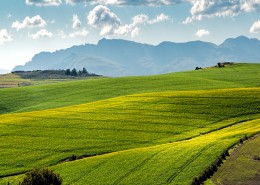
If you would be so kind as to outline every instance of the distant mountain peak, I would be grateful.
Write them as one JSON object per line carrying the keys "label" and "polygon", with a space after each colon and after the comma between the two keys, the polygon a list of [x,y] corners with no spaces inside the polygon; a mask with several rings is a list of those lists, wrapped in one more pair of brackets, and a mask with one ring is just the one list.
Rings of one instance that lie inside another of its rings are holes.
{"label": "distant mountain peak", "polygon": [[209,42],[197,41],[192,41],[183,43],[163,42],[156,46],[137,42],[119,39],[101,39],[96,45],[92,44],[87,44],[73,47],[51,53],[47,52],[40,53],[34,56],[31,61],[22,66],[17,66],[12,70],[36,70],[59,69],[73,68],[80,69],[84,67],[90,72],[102,75],[109,76],[147,75],[156,74],[195,69],[197,67],[203,67],[215,65],[219,62],[225,61],[232,62],[260,62],[260,41],[256,39],[250,39],[244,36],[238,36],[240,37],[227,39],[219,46]]}
{"label": "distant mountain peak", "polygon": [[229,38],[224,41],[220,46],[223,47],[247,47],[251,45],[256,42],[260,42],[258,39],[251,39],[247,37],[243,36],[239,36],[235,38]]}

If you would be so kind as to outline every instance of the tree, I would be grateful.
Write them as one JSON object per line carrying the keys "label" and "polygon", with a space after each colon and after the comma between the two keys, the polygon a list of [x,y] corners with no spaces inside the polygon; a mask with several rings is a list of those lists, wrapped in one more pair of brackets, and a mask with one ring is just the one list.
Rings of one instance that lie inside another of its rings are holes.
{"label": "tree", "polygon": [[82,76],[83,73],[80,69],[78,72],[78,76]]}
{"label": "tree", "polygon": [[71,73],[70,69],[66,69],[65,74],[66,75],[70,75]]}
{"label": "tree", "polygon": [[71,72],[71,76],[77,76],[78,74],[77,75],[77,71],[74,67]]}
{"label": "tree", "polygon": [[225,67],[224,63],[219,63],[221,62],[217,63],[218,67],[221,68],[221,67]]}
{"label": "tree", "polygon": [[52,170],[45,168],[41,169],[34,169],[33,171],[29,172],[27,172],[25,177],[24,178],[22,183],[20,184],[23,185],[61,185],[62,183],[62,179],[60,175],[59,174],[55,174]]}
{"label": "tree", "polygon": [[82,74],[83,73],[84,74],[88,74],[88,70],[87,72],[86,68],[83,68]]}

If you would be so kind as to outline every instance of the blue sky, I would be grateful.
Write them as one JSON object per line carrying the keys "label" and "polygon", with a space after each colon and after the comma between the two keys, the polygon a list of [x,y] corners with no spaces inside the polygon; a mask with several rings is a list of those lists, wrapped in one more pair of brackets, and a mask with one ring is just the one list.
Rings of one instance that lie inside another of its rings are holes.
{"label": "blue sky", "polygon": [[88,43],[96,43],[103,38],[111,38],[131,40],[156,45],[163,41],[184,42],[196,40],[200,40],[220,44],[227,38],[243,35],[252,38],[256,38],[260,39],[260,0],[150,0],[63,0],[1,0],[0,5],[0,69],[11,69],[17,65],[21,65],[29,61],[37,53],[44,51],[53,51],[70,47],[70,46]]}

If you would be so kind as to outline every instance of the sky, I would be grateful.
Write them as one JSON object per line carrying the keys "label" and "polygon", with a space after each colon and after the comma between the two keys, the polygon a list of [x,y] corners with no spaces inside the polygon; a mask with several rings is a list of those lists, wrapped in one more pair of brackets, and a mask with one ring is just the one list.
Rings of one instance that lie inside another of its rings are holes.
{"label": "sky", "polygon": [[6,69],[10,70],[17,65],[22,65],[31,60],[34,55],[40,52],[45,51],[53,52],[57,50],[88,43],[95,44],[102,38],[131,40],[137,42],[156,45],[164,41],[179,42],[185,42],[199,40],[221,44],[226,38],[234,38],[242,35],[252,38],[256,38],[260,40],[260,0],[0,0],[0,69]]}

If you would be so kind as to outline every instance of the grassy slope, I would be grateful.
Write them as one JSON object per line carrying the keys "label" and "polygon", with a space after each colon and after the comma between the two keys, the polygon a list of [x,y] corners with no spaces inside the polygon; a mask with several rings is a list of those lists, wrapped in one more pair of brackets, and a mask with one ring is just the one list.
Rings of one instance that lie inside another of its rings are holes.
{"label": "grassy slope", "polygon": [[18,83],[20,87],[21,86],[37,85],[46,84],[50,84],[60,82],[76,80],[74,79],[39,79],[32,79],[26,78],[28,79],[23,78],[19,75],[14,73],[8,73],[10,74],[6,74],[0,75],[0,88],[14,87],[18,87]]}
{"label": "grassy slope", "polygon": [[[71,162],[63,163],[52,167],[56,172],[60,173],[63,178],[64,184],[71,184],[84,185],[89,184],[93,185],[106,184],[179,184],[183,185],[191,183],[193,177],[198,175],[206,168],[227,148],[235,143],[245,134],[253,134],[260,131],[260,119],[249,121],[229,127],[185,141],[158,145],[142,148],[127,150],[83,159]],[[17,184],[23,178],[22,174],[18,176],[0,179],[0,184],[7,184],[7,182],[11,182],[11,184]]]}
{"label": "grassy slope", "polygon": [[[121,97],[69,107],[33,112],[2,114],[0,118],[0,149],[0,175],[6,175],[24,171],[36,166],[43,166],[55,164],[60,160],[73,154],[80,155],[89,155],[116,152],[109,154],[89,158],[71,163],[65,163],[54,167],[65,179],[65,183],[85,184],[88,180],[93,184],[100,184],[100,182],[128,184],[148,184],[152,182],[174,184],[187,184],[207,166],[225,149],[234,143],[244,134],[252,134],[260,131],[259,124],[259,88],[247,88],[204,91],[189,91],[191,90],[236,87],[259,87],[259,65],[246,65],[242,64],[220,69],[212,69],[148,77],[133,77],[113,79],[99,79],[95,81],[74,82],[57,84],[57,89],[52,85],[14,89],[0,91],[3,107],[8,107],[8,101],[12,102],[17,106],[16,110],[11,107],[2,112],[33,110],[77,104],[83,101],[88,102],[115,96],[137,92],[143,92],[164,91],[159,93],[139,94]],[[199,134],[208,132],[243,121],[243,123],[202,136]],[[52,100],[56,97],[60,97],[55,104],[43,101]],[[10,178],[0,179],[0,184],[7,182]],[[185,92],[175,92],[166,90],[189,90]],[[7,101],[7,92],[13,99]],[[94,92],[85,87],[91,87],[99,93]],[[176,142],[188,138],[194,138],[186,141]],[[48,96],[41,99],[39,94]],[[35,106],[31,107],[32,102],[35,102]],[[35,94],[25,94],[27,93],[38,92]],[[61,91],[59,96],[57,90]],[[63,99],[67,101],[58,102]],[[16,177],[10,179],[15,181]],[[16,104],[17,99],[21,100]],[[73,84],[78,86],[73,88]]]}
{"label": "grassy slope", "polygon": [[[246,184],[249,185],[253,185],[259,183],[260,177],[260,167],[259,163],[260,151],[260,138],[258,135],[258,137],[245,143],[240,147],[233,152],[231,156],[219,169],[209,181],[208,179],[208,184],[225,185],[234,185],[232,184],[242,185]],[[258,160],[257,160],[253,158],[258,157]]]}
{"label": "grassy slope", "polygon": [[18,88],[6,89],[0,89],[0,113],[6,113],[15,111],[22,112],[37,110],[41,110],[49,108],[54,108],[102,100],[113,97],[131,94],[149,92],[154,92],[172,90],[176,91],[191,90],[199,90],[228,88],[251,87],[256,87],[260,85],[260,64],[239,64],[237,65],[230,66],[223,68],[215,68],[192,71],[162,75],[139,77],[112,78],[77,81],[60,83],[56,84],[36,86]]}
{"label": "grassy slope", "polygon": [[[247,88],[243,89],[233,89],[204,91],[168,92],[141,94],[110,99],[102,101],[69,107],[24,113],[5,114],[0,116],[1,137],[0,142],[1,149],[0,154],[0,175],[6,175],[25,171],[36,166],[42,166],[55,164],[59,161],[74,154],[79,155],[87,155],[100,154],[108,152],[114,152],[127,149],[162,144],[186,139],[243,121],[253,120],[259,117],[259,112],[260,88]],[[249,132],[260,132],[260,127],[256,127],[257,129]]]}

